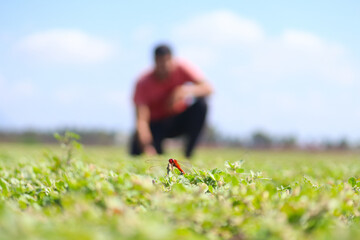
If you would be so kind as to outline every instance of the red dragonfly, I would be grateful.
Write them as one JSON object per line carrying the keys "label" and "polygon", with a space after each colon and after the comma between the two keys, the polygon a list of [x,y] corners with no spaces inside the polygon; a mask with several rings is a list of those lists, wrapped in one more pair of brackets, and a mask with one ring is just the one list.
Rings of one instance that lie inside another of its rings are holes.
{"label": "red dragonfly", "polygon": [[180,165],[176,159],[169,158],[171,159],[169,159],[169,163],[168,168],[169,166],[173,168],[174,167],[178,169],[181,173],[182,175],[186,174],[182,169]]}
{"label": "red dragonfly", "polygon": [[[167,169],[167,174],[175,168],[179,170],[181,174],[182,175],[186,174],[184,170],[184,166],[187,168],[191,168],[191,163],[186,161],[179,161],[175,159],[171,158],[168,160]],[[165,166],[161,163],[164,163],[164,160],[153,159],[145,161],[148,162],[146,163],[153,165],[153,166],[150,167],[151,170],[157,167]],[[154,164],[154,162],[155,163],[155,167]]]}

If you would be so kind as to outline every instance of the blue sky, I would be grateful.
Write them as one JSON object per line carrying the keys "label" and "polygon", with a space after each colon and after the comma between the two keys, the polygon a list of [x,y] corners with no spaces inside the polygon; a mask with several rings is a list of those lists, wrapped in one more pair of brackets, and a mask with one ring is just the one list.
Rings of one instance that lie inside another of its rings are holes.
{"label": "blue sky", "polygon": [[117,1],[53,1],[49,2],[39,1],[0,1],[0,106],[0,129],[52,129],[60,127],[104,128],[130,132],[133,126],[134,119],[131,98],[134,82],[140,72],[151,66],[151,50],[155,43],[167,41],[172,44],[178,57],[185,59],[199,68],[214,86],[216,93],[210,99],[211,107],[209,122],[227,134],[245,136],[258,128],[273,134],[293,134],[304,140],[314,140],[346,137],[352,140],[360,140],[360,106],[358,97],[360,86],[360,30],[358,26],[360,19],[360,4],[355,1],[225,1],[184,1],[180,2],[160,1],[139,1],[128,3]]}

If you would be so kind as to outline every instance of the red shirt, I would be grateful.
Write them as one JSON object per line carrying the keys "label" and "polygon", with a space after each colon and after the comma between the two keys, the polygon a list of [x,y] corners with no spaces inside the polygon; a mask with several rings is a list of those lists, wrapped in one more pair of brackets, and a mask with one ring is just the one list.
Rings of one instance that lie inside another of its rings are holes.
{"label": "red shirt", "polygon": [[136,105],[147,105],[150,110],[150,116],[151,120],[160,120],[179,113],[186,110],[188,105],[184,102],[181,107],[178,104],[176,109],[169,107],[169,100],[173,92],[177,87],[182,85],[188,82],[198,82],[203,79],[202,75],[196,71],[187,64],[183,62],[174,61],[174,67],[166,79],[159,80],[155,74],[153,69],[147,72],[141,76],[137,82],[136,86],[133,100]]}

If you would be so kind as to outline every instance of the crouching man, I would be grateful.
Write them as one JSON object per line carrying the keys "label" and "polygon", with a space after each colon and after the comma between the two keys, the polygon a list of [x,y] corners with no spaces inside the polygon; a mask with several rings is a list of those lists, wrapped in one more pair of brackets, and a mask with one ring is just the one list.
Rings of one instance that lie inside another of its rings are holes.
{"label": "crouching man", "polygon": [[134,100],[136,111],[136,130],[131,139],[130,148],[131,155],[139,155],[143,153],[150,155],[163,153],[162,143],[164,139],[180,136],[185,136],[185,155],[187,158],[191,157],[204,124],[207,113],[207,105],[205,97],[212,93],[212,87],[201,75],[187,64],[173,58],[171,50],[167,45],[158,45],[154,51],[154,57],[155,63],[154,67],[139,78],[136,84],[134,95]]}

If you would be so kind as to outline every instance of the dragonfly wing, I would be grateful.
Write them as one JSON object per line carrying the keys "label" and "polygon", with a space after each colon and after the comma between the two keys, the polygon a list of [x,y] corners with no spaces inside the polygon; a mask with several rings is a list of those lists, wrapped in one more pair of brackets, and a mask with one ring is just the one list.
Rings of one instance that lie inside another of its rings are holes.
{"label": "dragonfly wing", "polygon": [[[146,159],[145,161],[149,166],[149,172],[166,172],[169,161],[169,159],[159,158],[149,158],[151,159]],[[182,161],[177,161],[180,166],[180,167],[185,173],[191,171],[192,165],[190,161],[184,160],[180,160]]]}
{"label": "dragonfly wing", "polygon": [[183,167],[191,169],[193,167],[191,162],[186,160],[179,160],[178,163],[179,163],[181,167]]}
{"label": "dragonfly wing", "polygon": [[145,162],[150,165],[168,164],[166,163],[168,163],[168,160],[167,159],[153,158],[148,158],[150,159],[146,159]]}
{"label": "dragonfly wing", "polygon": [[148,168],[147,173],[150,174],[161,175],[165,174],[167,170],[166,169],[167,166],[165,165],[158,165],[156,166],[152,166]]}

